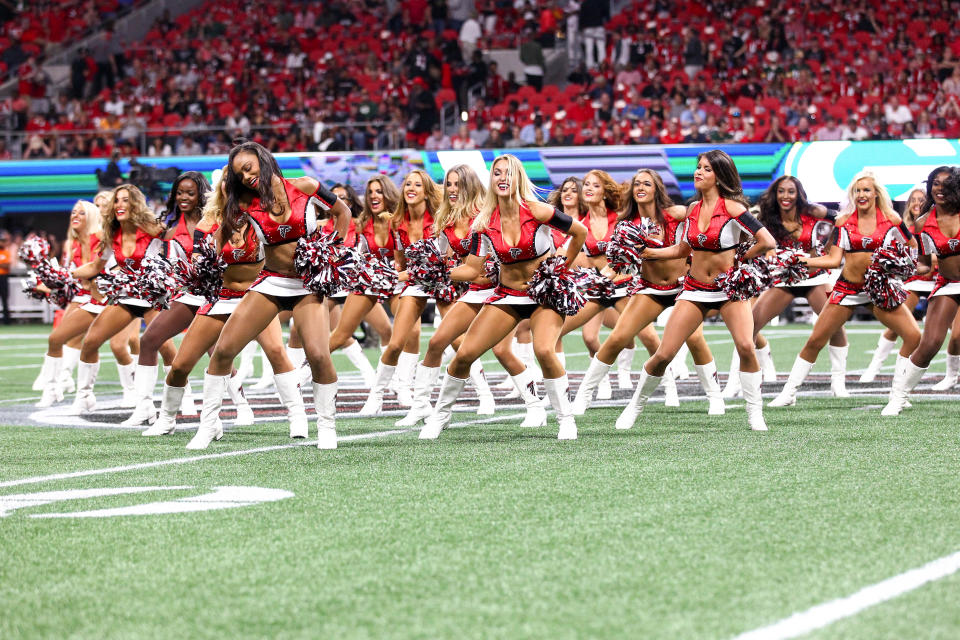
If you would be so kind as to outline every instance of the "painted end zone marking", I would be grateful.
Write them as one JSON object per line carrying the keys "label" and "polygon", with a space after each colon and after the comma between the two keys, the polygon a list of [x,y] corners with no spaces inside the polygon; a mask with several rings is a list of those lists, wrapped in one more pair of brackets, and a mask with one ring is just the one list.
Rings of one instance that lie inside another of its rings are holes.
{"label": "painted end zone marking", "polygon": [[868,608],[899,596],[929,583],[946,577],[960,570],[960,551],[865,588],[845,598],[834,600],[793,615],[774,624],[739,635],[734,640],[784,640],[800,636],[856,614]]}

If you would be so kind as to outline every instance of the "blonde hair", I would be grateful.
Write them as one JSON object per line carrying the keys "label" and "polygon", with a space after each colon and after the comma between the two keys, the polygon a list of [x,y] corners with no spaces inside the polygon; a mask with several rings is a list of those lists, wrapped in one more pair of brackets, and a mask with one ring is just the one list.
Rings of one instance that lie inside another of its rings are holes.
{"label": "blonde hair", "polygon": [[844,202],[837,220],[837,226],[842,225],[857,210],[855,202],[855,192],[856,184],[861,180],[867,179],[872,182],[876,195],[877,205],[889,221],[898,223],[900,219],[894,209],[890,195],[885,186],[878,181],[875,174],[868,170],[863,170],[855,175],[848,186],[846,194],[846,201]]}
{"label": "blonde hair", "polygon": [[137,187],[131,184],[121,184],[113,189],[110,193],[110,198],[101,222],[102,233],[101,238],[103,242],[109,242],[120,225],[116,218],[115,209],[117,196],[122,189],[128,191],[130,206],[130,219],[139,228],[146,230],[160,226],[154,213],[148,206],[144,195]]}
{"label": "blonde hair", "polygon": [[[435,235],[443,232],[447,227],[464,219],[471,219],[480,208],[483,202],[485,194],[485,189],[476,173],[469,165],[459,164],[447,171],[443,184],[444,197],[435,215],[434,229]],[[456,205],[451,205],[449,200],[446,196],[446,179],[452,172],[458,176],[459,193]]]}
{"label": "blonde hair", "polygon": [[503,154],[495,159],[491,166],[490,183],[486,193],[479,213],[472,224],[472,231],[484,231],[489,225],[492,214],[498,207],[498,196],[493,184],[494,180],[493,169],[498,162],[505,161],[507,165],[507,171],[508,175],[516,178],[510,183],[511,193],[507,196],[518,203],[539,202],[534,185],[527,175],[520,160],[512,154]]}
{"label": "blonde hair", "polygon": [[[86,219],[83,231],[88,237],[97,233],[100,228],[101,221],[99,208],[90,201],[78,200],[72,209],[70,214],[79,205],[84,212]],[[79,231],[68,225],[66,245],[64,255],[65,264],[70,264],[73,258],[73,242],[82,240]],[[81,255],[86,247],[81,244]]]}
{"label": "blonde hair", "polygon": [[361,211],[356,223],[357,233],[361,233],[368,220],[374,219],[374,215],[370,207],[370,193],[371,185],[375,182],[379,183],[382,191],[384,211],[382,215],[392,211],[398,204],[400,200],[400,194],[399,190],[391,178],[386,175],[377,174],[367,179],[364,189],[363,201]]}
{"label": "blonde hair", "polygon": [[225,197],[221,189],[221,184],[223,179],[222,173],[218,180],[213,184],[212,191],[207,197],[201,212],[201,219],[198,224],[207,228],[211,228],[216,225],[220,225],[222,221],[222,217],[225,204]]}
{"label": "blonde hair", "polygon": [[[420,177],[423,184],[426,208],[432,215],[437,211],[441,198],[441,188],[436,184],[425,170],[421,169],[415,169],[410,171],[404,179],[403,184],[412,176],[417,175]],[[386,211],[379,217],[389,221],[391,227],[396,228],[407,218],[409,211],[405,198],[402,197],[402,191],[403,187],[401,183],[401,196],[396,208],[393,212]]]}
{"label": "blonde hair", "polygon": [[915,194],[919,193],[921,197],[920,206],[920,215],[923,215],[924,211],[923,206],[926,200],[926,193],[924,189],[919,187],[916,187],[909,192],[905,202],[904,212],[902,216],[903,220],[909,227],[913,227],[916,220],[910,206],[910,201]]}

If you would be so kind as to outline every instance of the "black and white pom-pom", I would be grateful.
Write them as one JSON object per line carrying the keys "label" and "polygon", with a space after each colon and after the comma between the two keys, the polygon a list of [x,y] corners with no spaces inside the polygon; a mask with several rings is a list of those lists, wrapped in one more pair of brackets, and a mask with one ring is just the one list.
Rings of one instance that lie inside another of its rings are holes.
{"label": "black and white pom-pom", "polygon": [[716,282],[727,295],[730,300],[748,300],[758,296],[772,284],[772,279],[767,262],[761,258],[754,259],[736,264],[725,273],[721,274],[716,278]]}
{"label": "black and white pom-pom", "polygon": [[892,277],[877,266],[872,265],[866,270],[864,281],[864,289],[870,296],[872,302],[878,307],[887,311],[892,311],[905,301],[908,295],[901,281]]}
{"label": "black and white pom-pom", "polygon": [[392,296],[398,283],[398,274],[389,260],[375,253],[360,253],[356,251],[351,251],[351,257],[348,268],[344,270],[344,287],[351,292],[363,295],[376,294],[380,300],[385,300]]}
{"label": "black and white pom-pom", "polygon": [[808,268],[800,259],[806,256],[806,252],[791,248],[778,249],[775,256],[769,259],[770,268],[774,282],[789,286],[794,285],[810,277]]}
{"label": "black and white pom-pom", "polygon": [[222,257],[216,250],[215,240],[212,234],[205,236],[203,241],[194,245],[194,254],[190,261],[177,262],[175,276],[181,288],[189,293],[202,297],[209,302],[214,302],[218,299],[223,279],[223,273],[227,266]]}
{"label": "black and white pom-pom", "polygon": [[145,257],[137,274],[136,289],[138,293],[135,297],[148,301],[154,309],[160,310],[168,308],[172,297],[178,290],[178,285],[174,272],[173,264],[164,257],[158,255]]}
{"label": "black and white pom-pom", "polygon": [[139,298],[139,292],[137,290],[137,274],[124,268],[121,268],[110,272],[99,274],[96,278],[97,287],[105,298],[108,304],[117,304],[121,298]]}
{"label": "black and white pom-pom", "polygon": [[888,246],[882,247],[873,252],[871,265],[876,267],[893,278],[904,280],[914,275],[916,271],[916,263],[906,245],[899,243],[895,243]]}
{"label": "black and white pom-pom", "polygon": [[68,269],[56,266],[49,260],[45,260],[37,265],[35,272],[37,277],[50,291],[47,297],[52,303],[61,308],[65,308],[69,303],[79,292],[81,288],[80,284],[72,275]]}
{"label": "black and white pom-pom", "polygon": [[586,304],[587,300],[574,275],[566,266],[566,259],[561,256],[552,256],[541,262],[531,278],[527,292],[530,297],[540,305],[550,308],[562,315],[567,316],[575,315]]}
{"label": "black and white pom-pom", "polygon": [[18,256],[21,261],[31,269],[35,268],[38,264],[49,259],[50,245],[46,240],[38,235],[25,239],[18,251]]}
{"label": "black and white pom-pom", "polygon": [[48,299],[48,295],[47,292],[39,288],[41,284],[39,277],[33,272],[28,272],[27,277],[21,278],[21,284],[23,292],[30,298],[43,301]]}
{"label": "black and white pom-pom", "polygon": [[646,220],[638,224],[628,221],[622,221],[617,224],[610,240],[607,244],[606,255],[610,267],[619,273],[630,274],[636,274],[640,272],[642,260],[641,255],[644,249],[648,247],[661,247],[663,242],[650,236],[656,228],[655,224]]}
{"label": "black and white pom-pom", "polygon": [[579,268],[574,271],[574,276],[584,294],[588,298],[612,298],[616,293],[617,285],[610,279],[604,276],[595,269]]}
{"label": "black and white pom-pom", "polygon": [[307,289],[320,296],[331,296],[342,288],[339,270],[343,260],[343,244],[336,242],[336,233],[320,233],[310,238],[302,237],[298,241],[294,258],[294,264],[297,272],[301,277]]}
{"label": "black and white pom-pom", "polygon": [[456,288],[450,280],[448,264],[446,258],[440,251],[436,242],[431,239],[423,239],[412,244],[404,250],[406,261],[406,268],[410,281],[439,300],[446,301],[452,301],[445,298],[455,295]]}
{"label": "black and white pom-pom", "polygon": [[501,266],[499,261],[494,256],[488,256],[488,257],[484,264],[485,274],[487,278],[493,286],[498,286],[500,283],[500,270]]}

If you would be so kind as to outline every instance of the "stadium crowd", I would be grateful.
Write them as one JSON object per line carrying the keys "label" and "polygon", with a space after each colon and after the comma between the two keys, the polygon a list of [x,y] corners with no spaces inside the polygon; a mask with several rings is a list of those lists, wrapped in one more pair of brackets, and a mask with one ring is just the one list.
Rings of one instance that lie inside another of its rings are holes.
{"label": "stadium crowd", "polygon": [[[611,17],[607,0],[404,0],[395,4],[361,0],[333,0],[320,11],[314,3],[265,0],[208,2],[174,19],[165,13],[142,41],[133,43],[107,25],[105,43],[79,51],[72,61],[69,86],[58,92],[33,56],[18,65],[18,92],[0,103],[0,119],[9,131],[24,132],[17,149],[0,139],[1,157],[108,157],[117,149],[123,156],[225,153],[233,136],[247,135],[275,151],[367,149],[406,146],[431,149],[586,144],[699,143],[960,137],[960,51],[955,2],[944,0],[900,1],[879,9],[865,2],[837,7],[812,0],[791,0],[775,7],[728,1],[628,4]],[[127,2],[72,2],[76,19],[52,36],[35,33],[37,20],[53,3],[34,3],[3,25],[2,60],[23,49],[25,35],[53,41],[82,30],[97,14]],[[517,48],[524,73],[502,75],[485,52],[499,48]],[[556,75],[543,52],[566,48],[566,77]]]}

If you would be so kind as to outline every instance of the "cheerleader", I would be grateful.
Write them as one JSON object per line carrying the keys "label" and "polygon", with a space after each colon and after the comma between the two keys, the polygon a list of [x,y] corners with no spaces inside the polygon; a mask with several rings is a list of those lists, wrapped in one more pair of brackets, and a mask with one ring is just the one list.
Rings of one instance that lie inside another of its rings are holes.
{"label": "cheerleader", "polygon": [[[91,279],[110,264],[136,272],[145,258],[162,254],[164,228],[153,216],[141,191],[133,185],[125,184],[114,189],[113,194],[102,221],[101,236],[104,249],[102,254],[74,270],[74,276],[80,279]],[[77,389],[72,411],[78,413],[93,411],[96,405],[93,389],[99,368],[99,349],[102,344],[126,329],[135,320],[141,318],[149,325],[159,313],[149,301],[139,298],[127,297],[107,306],[90,325],[83,340],[78,368]],[[172,343],[160,350],[165,362],[172,362],[174,351]]]}
{"label": "cheerleader", "polygon": [[[482,308],[485,300],[493,293],[494,287],[484,274],[480,279],[482,283],[471,283],[468,290],[453,305],[437,304],[443,311],[442,321],[430,340],[423,360],[417,367],[414,386],[414,401],[409,414],[396,422],[395,426],[407,427],[416,425],[431,414],[430,396],[439,376],[444,350],[454,344],[467,330]],[[452,167],[446,174],[444,185],[444,199],[438,209],[433,231],[443,254],[452,254],[461,262],[467,258],[480,238],[470,227],[485,198],[485,189],[473,169],[463,164]],[[512,380],[521,395],[527,412],[522,425],[526,427],[538,427],[546,424],[546,412],[532,389],[533,383],[530,373],[509,347],[509,339],[495,345],[493,352]],[[471,366],[470,377],[477,389],[479,404],[476,415],[492,415],[495,409],[492,395],[477,359]]]}
{"label": "cheerleader", "polygon": [[[772,183],[759,199],[760,221],[772,234],[779,248],[795,249],[815,258],[821,256],[832,232],[835,214],[821,205],[808,202],[805,191],[799,180],[791,176],[782,176]],[[757,352],[763,369],[765,360],[772,366],[769,342],[759,333],[772,319],[778,316],[798,297],[805,297],[815,313],[820,314],[826,302],[830,288],[830,273],[825,270],[815,270],[804,280],[790,284],[780,283],[762,293],[753,307],[753,320]],[[849,348],[845,332],[842,326],[830,338],[828,349],[831,363],[831,391],[836,398],[850,397],[845,385],[847,355]],[[776,381],[775,372],[771,380],[764,376],[765,381]]]}
{"label": "cheerleader", "polygon": [[[385,175],[375,175],[368,179],[365,186],[362,208],[356,224],[356,247],[360,252],[377,254],[384,260],[392,261],[395,254],[395,237],[390,228],[389,220],[384,217],[387,212],[392,211],[399,205],[400,193],[393,181]],[[329,346],[331,353],[341,348],[352,362],[364,357],[363,351],[352,335],[365,319],[380,337],[382,349],[386,348],[392,336],[392,325],[380,302],[379,293],[372,291],[361,292],[351,292],[347,295],[341,308],[339,320],[331,332]],[[373,387],[374,379],[369,386]]]}
{"label": "cheerleader", "polygon": [[[241,212],[228,226],[221,223],[225,197],[219,185],[204,207],[202,219],[196,226],[198,244],[208,234],[213,234],[217,253],[225,264],[218,299],[210,302],[205,299],[191,322],[165,380],[159,416],[155,423],[140,435],[159,436],[175,433],[176,417],[188,384],[188,376],[199,361],[215,344],[228,318],[237,307],[250,285],[257,279],[263,266],[264,250],[248,217]],[[280,398],[287,409],[291,437],[306,438],[309,427],[301,394],[288,383],[294,368],[284,348],[280,320],[275,316],[255,340],[261,345],[277,380],[277,389],[285,392]],[[243,393],[239,380],[232,380],[225,388],[236,408],[235,425],[251,425],[254,421],[253,412]],[[223,434],[222,423],[217,418],[215,439],[219,440]]]}
{"label": "cheerleader", "polygon": [[419,437],[423,439],[435,439],[450,421],[454,403],[465,385],[472,363],[511,333],[522,318],[530,318],[535,353],[541,367],[546,393],[556,412],[559,425],[558,439],[571,440],[577,437],[576,425],[567,396],[567,376],[555,352],[556,342],[563,325],[563,317],[553,309],[537,304],[524,290],[539,266],[555,248],[551,230],[556,229],[572,237],[565,263],[569,267],[585,241],[587,232],[583,224],[537,199],[533,186],[520,161],[514,155],[502,155],[493,162],[489,187],[480,211],[472,225],[472,231],[483,235],[484,243],[476,242],[465,264],[451,271],[452,280],[470,282],[484,276],[485,246],[500,262],[499,283],[469,328],[449,367],[433,412],[427,419]]}
{"label": "cheerleader", "polygon": [[[42,392],[37,407],[45,408],[63,400],[64,394],[74,391],[72,372],[78,363],[83,336],[99,311],[99,306],[96,312],[83,308],[92,301],[91,289],[95,286],[87,280],[80,283],[82,287],[66,307],[59,323],[51,332],[42,368],[33,388]],[[92,202],[78,200],[72,208],[62,262],[66,268],[75,268],[94,259],[101,243],[98,234],[100,226],[99,210]]]}
{"label": "cheerleader", "polygon": [[[290,310],[304,343],[305,354],[313,373],[313,396],[317,417],[318,449],[334,449],[337,445],[335,425],[337,378],[329,352],[329,316],[321,298],[306,288],[294,265],[294,256],[298,239],[313,235],[317,229],[317,212],[328,211],[337,221],[335,227],[338,237],[345,237],[350,211],[325,187],[309,176],[286,181],[273,156],[261,144],[243,140],[231,150],[222,184],[226,197],[221,238],[232,238],[236,230],[233,226],[243,211],[248,216],[265,251],[265,264],[258,277],[225,324],[213,352],[204,379],[203,404],[198,432],[188,445],[187,449],[205,449],[218,435],[218,413],[228,385],[234,359],[247,343],[262,333],[281,310]],[[299,392],[297,371],[291,371],[275,377],[278,393],[286,407]]]}
{"label": "cheerleader", "polygon": [[[123,426],[136,426],[153,423],[158,415],[153,400],[153,390],[157,380],[158,353],[161,348],[174,349],[171,339],[189,327],[199,308],[205,301],[202,297],[186,292],[180,292],[173,297],[169,307],[160,312],[141,337],[140,352],[134,378],[136,405],[131,416],[123,422]],[[165,208],[167,231],[164,238],[167,242],[167,259],[174,264],[190,261],[194,244],[203,240],[205,233],[197,229],[210,189],[210,184],[201,172],[189,171],[178,176],[171,188]],[[187,406],[194,406],[191,399]]]}
{"label": "cheerleader", "polygon": [[924,204],[927,212],[916,221],[921,260],[925,267],[931,267],[931,261],[934,256],[938,259],[939,270],[934,288],[930,293],[924,328],[919,344],[912,354],[895,372],[888,403],[882,411],[883,416],[897,416],[904,408],[908,394],[917,385],[945,340],[948,329],[957,321],[960,304],[960,168],[953,167],[945,171],[938,171],[930,181],[933,200]]}
{"label": "cheerleader", "polygon": [[[656,249],[645,253],[640,273],[632,284],[636,291],[628,299],[611,334],[592,358],[573,402],[574,415],[582,415],[591,403],[593,393],[624,349],[633,343],[634,336],[648,332],[653,333],[654,344],[648,348],[652,357],[661,344],[652,324],[665,310],[675,305],[677,297],[683,289],[681,281],[687,270],[687,261],[685,257],[658,259]],[[633,178],[630,188],[631,197],[617,220],[640,225],[647,221],[656,229],[649,237],[667,245],[673,245],[683,241],[683,221],[687,215],[684,206],[673,205],[659,174],[653,169],[641,169]],[[721,415],[725,413],[725,406],[717,379],[715,362],[699,326],[686,341],[693,355],[699,379],[709,401],[708,414]],[[667,406],[679,406],[675,383],[671,375],[665,375],[665,384],[671,385],[674,403],[669,402],[671,391],[667,386]],[[621,278],[606,265],[602,274],[616,279]],[[633,425],[625,422],[619,425],[627,429]]]}
{"label": "cheerleader", "polygon": [[[392,336],[380,359],[376,372],[376,380],[366,401],[358,415],[365,416],[377,415],[381,412],[384,393],[397,371],[398,377],[398,401],[401,406],[411,406],[413,401],[412,392],[412,374],[418,360],[420,336],[420,318],[430,295],[420,287],[409,282],[402,282],[398,287],[399,297],[395,304]],[[401,200],[397,208],[390,214],[381,214],[389,221],[394,237],[395,257],[398,271],[404,271],[406,260],[403,250],[420,240],[432,238],[433,233],[434,215],[441,201],[441,190],[425,171],[416,168],[406,176],[402,186]]]}
{"label": "cheerleader", "polygon": [[[914,230],[916,222],[924,212],[924,203],[934,202],[933,183],[940,174],[946,176],[950,168],[946,166],[939,166],[930,173],[926,181],[926,191],[919,189],[913,189],[908,196],[903,216],[903,220],[908,229]],[[907,292],[907,299],[903,302],[911,313],[916,309],[920,294],[928,295],[933,289],[937,273],[937,260],[935,255],[931,255],[931,269],[923,273],[919,273],[905,281],[904,287]],[[888,329],[881,333],[869,364],[862,374],[859,381],[863,383],[873,382],[889,355],[896,346],[897,335]]]}
{"label": "cheerleader", "polygon": [[854,307],[863,304],[872,304],[875,317],[904,340],[900,353],[904,359],[910,355],[920,340],[920,331],[911,313],[901,304],[889,310],[881,308],[864,289],[864,280],[875,250],[896,243],[907,243],[912,236],[893,207],[887,191],[868,170],[855,175],[847,190],[848,201],[836,222],[838,240],[830,249],[826,256],[801,258],[808,267],[816,269],[834,269],[843,264],[841,274],[834,286],[828,302],[819,315],[809,338],[794,363],[785,386],[777,397],[768,404],[773,407],[793,406],[796,402],[796,392],[814,365],[818,355],[831,336],[852,316]]}
{"label": "cheerleader", "polygon": [[664,329],[661,343],[657,351],[644,365],[634,395],[617,421],[616,428],[630,428],[682,345],[700,326],[711,311],[717,310],[725,322],[740,356],[740,376],[750,429],[764,432],[767,428],[762,415],[761,374],[754,347],[750,301],[731,298],[715,280],[732,270],[738,245],[753,236],[755,243],[742,258],[746,261],[762,255],[776,246],[771,235],[747,210],[738,173],[732,159],[724,151],[712,150],[698,155],[694,184],[700,198],[690,206],[682,234],[682,241],[666,249],[645,249],[642,255],[664,260],[691,257],[689,271],[670,317]]}

